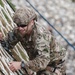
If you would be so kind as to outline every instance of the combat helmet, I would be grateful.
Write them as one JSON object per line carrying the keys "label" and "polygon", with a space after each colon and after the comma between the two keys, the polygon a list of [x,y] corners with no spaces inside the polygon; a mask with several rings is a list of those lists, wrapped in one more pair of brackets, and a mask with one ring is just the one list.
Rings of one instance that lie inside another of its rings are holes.
{"label": "combat helmet", "polygon": [[17,9],[14,14],[13,19],[14,22],[18,25],[28,25],[28,24],[32,19],[37,20],[37,16],[33,9],[32,9],[28,7],[24,7],[24,8]]}

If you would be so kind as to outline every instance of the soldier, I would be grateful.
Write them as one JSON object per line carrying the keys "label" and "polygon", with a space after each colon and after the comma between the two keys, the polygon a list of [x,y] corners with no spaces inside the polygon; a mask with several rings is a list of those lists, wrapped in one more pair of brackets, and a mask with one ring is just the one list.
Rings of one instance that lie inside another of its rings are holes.
{"label": "soldier", "polygon": [[[10,62],[10,66],[9,66],[10,68],[13,72],[22,68],[25,68],[27,71],[27,67],[28,68],[36,72],[37,74],[38,75],[65,75],[64,61],[66,60],[64,60],[65,54],[65,49],[60,46],[59,45],[54,38],[50,31],[42,25],[37,22],[37,17],[36,13],[30,8],[26,7],[24,8],[23,8],[16,10],[14,15],[13,17],[13,21],[16,23],[17,27],[13,29],[13,30],[9,32],[7,37],[6,38],[2,40],[2,36],[1,36],[0,37],[1,43],[4,48],[8,51],[7,48],[10,49],[11,49],[20,41],[23,46],[24,47],[26,51],[29,56],[29,61],[26,63],[25,63],[22,61],[18,62],[20,61],[16,61]],[[32,75],[34,74],[29,74]],[[1,35],[1,33],[0,34]]]}

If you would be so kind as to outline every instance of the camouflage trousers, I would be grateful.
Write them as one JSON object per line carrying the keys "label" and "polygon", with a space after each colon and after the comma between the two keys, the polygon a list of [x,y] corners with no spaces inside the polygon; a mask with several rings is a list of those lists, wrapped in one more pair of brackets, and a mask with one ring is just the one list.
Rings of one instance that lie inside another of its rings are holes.
{"label": "camouflage trousers", "polygon": [[[61,75],[66,75],[66,68],[65,63],[64,63],[57,65],[58,68],[56,69],[60,71]],[[37,75],[59,75],[57,74],[56,73],[45,70],[41,70],[43,71],[39,71],[38,70]]]}

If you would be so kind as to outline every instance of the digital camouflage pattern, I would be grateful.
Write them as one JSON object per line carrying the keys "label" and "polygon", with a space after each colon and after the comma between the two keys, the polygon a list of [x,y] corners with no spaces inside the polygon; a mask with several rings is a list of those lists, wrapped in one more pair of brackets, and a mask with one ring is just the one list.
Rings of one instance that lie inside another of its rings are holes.
{"label": "digital camouflage pattern", "polygon": [[[23,46],[27,52],[28,56],[29,54],[30,61],[28,61],[27,66],[26,64],[27,68],[29,68],[37,72],[37,71],[45,69],[47,65],[53,63],[51,62],[55,62],[58,63],[59,61],[60,60],[64,58],[65,57],[65,53],[66,53],[64,48],[60,48],[62,47],[58,45],[58,44],[54,39],[50,32],[51,31],[49,31],[46,29],[41,25],[36,22],[35,23],[35,24],[33,28],[33,31],[30,37],[29,38],[26,34],[24,37],[21,37],[21,35],[18,30],[17,31],[15,27],[13,31],[8,33],[8,36],[5,40],[6,44],[7,43],[9,47],[9,49],[11,49],[20,41]],[[61,68],[62,64],[61,66],[57,64],[56,66],[60,66],[61,69],[62,67]]]}

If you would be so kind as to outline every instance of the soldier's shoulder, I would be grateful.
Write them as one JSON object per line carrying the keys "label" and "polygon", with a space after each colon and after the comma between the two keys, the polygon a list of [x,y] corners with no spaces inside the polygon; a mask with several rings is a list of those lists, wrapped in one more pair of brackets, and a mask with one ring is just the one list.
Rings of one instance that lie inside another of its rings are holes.
{"label": "soldier's shoulder", "polygon": [[51,34],[49,30],[43,25],[37,22],[35,24],[37,32],[41,34]]}

